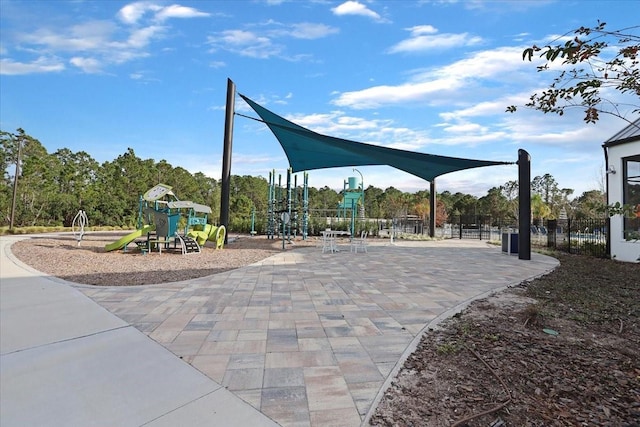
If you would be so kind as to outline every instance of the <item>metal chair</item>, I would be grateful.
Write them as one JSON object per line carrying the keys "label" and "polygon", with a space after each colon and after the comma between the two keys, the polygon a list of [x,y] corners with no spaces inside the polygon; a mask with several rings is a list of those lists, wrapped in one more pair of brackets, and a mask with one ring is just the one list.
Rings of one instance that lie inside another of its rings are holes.
{"label": "metal chair", "polygon": [[327,229],[322,233],[323,237],[323,240],[322,253],[328,252],[332,253],[336,251],[335,240],[335,239],[331,233],[331,229]]}
{"label": "metal chair", "polygon": [[350,249],[351,253],[352,252],[358,253],[358,250],[362,250],[362,252],[367,253],[367,244],[366,240],[368,233],[367,231],[362,231],[360,236],[361,237],[352,239]]}

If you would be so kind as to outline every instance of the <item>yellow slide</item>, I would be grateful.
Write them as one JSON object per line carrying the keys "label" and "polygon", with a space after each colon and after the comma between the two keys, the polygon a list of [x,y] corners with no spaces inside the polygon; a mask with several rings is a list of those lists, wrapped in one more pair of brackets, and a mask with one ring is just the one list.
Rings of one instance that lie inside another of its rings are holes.
{"label": "yellow slide", "polygon": [[155,230],[155,225],[147,225],[142,228],[131,233],[112,243],[105,245],[105,251],[111,251],[124,248],[130,243],[136,239],[150,232]]}
{"label": "yellow slide", "polygon": [[211,232],[212,226],[211,224],[205,224],[204,229],[202,230],[189,230],[187,236],[195,239],[198,244],[202,247],[206,242]]}
{"label": "yellow slide", "polygon": [[211,230],[208,240],[209,240],[215,243],[217,249],[223,249],[225,240],[226,230],[223,224]]}
{"label": "yellow slide", "polygon": [[206,224],[203,230],[191,230],[186,234],[190,237],[194,238],[200,246],[203,246],[207,240],[213,242],[217,249],[222,249],[224,245],[224,241],[226,230],[223,225],[219,226],[213,226],[210,224]]}

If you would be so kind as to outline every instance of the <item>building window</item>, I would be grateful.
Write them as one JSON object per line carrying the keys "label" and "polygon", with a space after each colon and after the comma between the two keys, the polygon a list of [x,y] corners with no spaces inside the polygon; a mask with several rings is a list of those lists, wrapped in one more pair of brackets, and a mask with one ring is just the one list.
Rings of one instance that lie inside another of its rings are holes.
{"label": "building window", "polygon": [[623,163],[623,203],[636,208],[636,214],[624,217],[624,238],[627,240],[635,240],[640,239],[640,154],[622,159]]}

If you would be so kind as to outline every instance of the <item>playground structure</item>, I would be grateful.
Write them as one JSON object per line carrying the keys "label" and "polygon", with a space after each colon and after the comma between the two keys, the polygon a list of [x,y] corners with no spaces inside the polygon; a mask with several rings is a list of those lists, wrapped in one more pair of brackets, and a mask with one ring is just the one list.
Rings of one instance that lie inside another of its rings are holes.
{"label": "playground structure", "polygon": [[85,233],[85,228],[88,224],[88,218],[84,210],[80,209],[73,219],[72,224],[72,232],[77,241],[77,244],[79,247]]}
{"label": "playground structure", "polygon": [[[286,178],[286,182],[283,186],[283,176],[274,170],[269,173],[269,179],[267,213],[267,238],[272,239],[282,237],[284,246],[284,242],[296,237],[300,234],[304,241],[308,238],[310,222],[310,214],[308,194],[308,173],[304,172],[302,186],[298,187],[298,177],[288,168]],[[331,214],[338,224],[348,223],[348,229],[352,237],[356,235],[356,219],[364,219],[365,215],[364,206],[364,190],[362,181],[355,177],[349,177],[344,182],[344,187],[342,193],[342,199],[334,209],[330,209]],[[333,223],[331,217],[325,215],[328,227]],[[252,234],[255,211],[252,211]]]}
{"label": "playground structure", "polygon": [[303,186],[298,188],[297,175],[293,175],[291,169],[288,168],[286,178],[286,187],[282,187],[282,175],[278,173],[278,181],[276,186],[276,175],[275,170],[269,173],[269,182],[267,216],[267,235],[268,239],[273,239],[278,235],[282,235],[284,248],[284,241],[296,236],[299,230],[304,241],[308,236],[309,213],[308,190],[308,173],[303,173]]}
{"label": "playground structure", "polygon": [[364,210],[364,190],[362,181],[358,182],[358,177],[348,177],[348,179],[344,181],[344,185],[342,195],[343,196],[342,201],[338,203],[338,218],[348,219],[347,218],[348,213],[351,219],[350,228],[351,236],[355,236],[355,232],[356,212],[358,212],[358,217],[364,219],[365,215]]}
{"label": "playground structure", "polygon": [[[129,244],[134,243],[144,254],[156,248],[160,252],[165,248],[181,249],[182,254],[200,253],[203,245],[208,241],[214,242],[216,249],[222,249],[224,245],[226,230],[222,225],[217,227],[208,223],[208,215],[212,212],[210,207],[189,201],[179,201],[169,185],[158,184],[141,196],[139,200],[139,212],[137,229],[133,232],[112,243],[105,246],[106,251],[121,249],[126,251]],[[182,233],[178,232],[182,222],[184,225]],[[167,198],[173,200],[163,200]]]}

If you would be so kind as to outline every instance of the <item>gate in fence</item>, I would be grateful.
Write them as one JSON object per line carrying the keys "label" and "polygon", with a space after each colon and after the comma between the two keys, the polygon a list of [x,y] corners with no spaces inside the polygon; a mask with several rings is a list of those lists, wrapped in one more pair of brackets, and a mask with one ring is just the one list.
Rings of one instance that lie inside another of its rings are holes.
{"label": "gate in fence", "polygon": [[490,241],[499,241],[501,237],[501,230],[503,227],[493,222],[491,216],[470,216],[461,215],[457,216],[451,217],[452,222],[451,223],[449,235],[450,238],[469,239],[485,240]]}

